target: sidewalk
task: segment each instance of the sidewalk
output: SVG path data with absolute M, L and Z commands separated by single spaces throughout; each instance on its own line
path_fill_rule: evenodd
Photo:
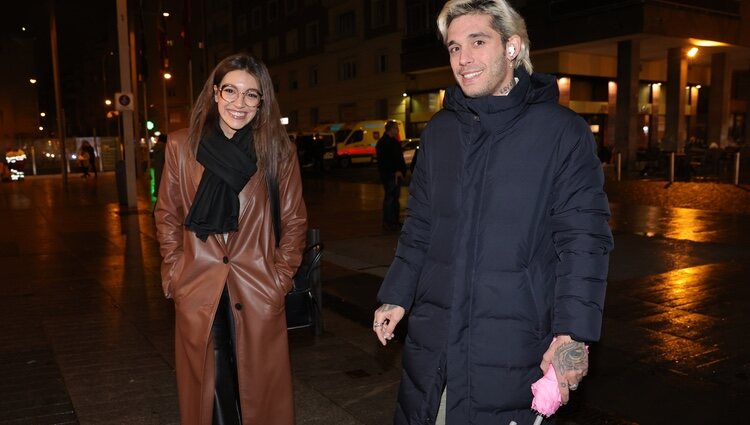
M 33 177 L 22 183 L 0 185 L 0 268 L 0 319 L 5 327 L 0 339 L 0 424 L 175 424 L 179 422 L 173 368 L 173 306 L 161 293 L 159 277 L 160 259 L 150 212 L 152 205 L 139 181 L 138 212 L 120 215 L 113 173 L 104 173 L 96 180 L 71 176 L 68 191 L 63 192 L 60 177 Z M 750 399 L 750 349 L 743 336 L 748 328 L 750 216 L 638 205 L 625 202 L 612 204 L 616 249 L 613 254 L 602 341 L 592 347 L 592 370 L 571 403 L 560 411 L 558 424 L 695 424 L 739 422 Z M 325 247 L 323 275 L 326 334 L 317 338 L 305 329 L 290 332 L 298 425 L 387 424 L 391 420 L 400 373 L 400 343 L 381 348 L 369 330 L 372 311 L 376 307 L 375 293 L 393 256 L 398 234 L 381 232 L 379 224 L 381 192 L 378 185 L 305 179 L 305 195 L 312 227 L 320 228 Z

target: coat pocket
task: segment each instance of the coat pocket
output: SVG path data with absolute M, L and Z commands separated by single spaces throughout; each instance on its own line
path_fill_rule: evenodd
M 273 284 L 272 291 L 269 292 L 272 310 L 275 312 L 282 312 L 286 295 L 291 288 L 291 285 L 285 285 L 283 281 L 286 279 L 279 273 L 274 264 L 272 264 L 270 268 L 270 274 Z
M 184 269 L 185 259 L 184 253 L 178 254 L 175 262 L 170 265 L 162 265 L 162 270 L 167 269 L 166 273 L 162 272 L 162 286 L 164 294 L 166 298 L 175 298 L 176 296 L 175 292 L 178 286 L 177 283 Z

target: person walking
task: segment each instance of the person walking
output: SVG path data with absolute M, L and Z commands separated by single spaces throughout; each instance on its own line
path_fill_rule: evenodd
M 223 59 L 211 72 L 194 106 L 189 128 L 170 133 L 160 191 L 155 210 L 157 235 L 163 260 L 161 271 L 163 291 L 175 304 L 175 363 L 181 424 L 294 424 L 292 385 L 285 313 L 285 296 L 293 286 L 292 278 L 301 261 L 307 225 L 298 161 L 280 120 L 281 116 L 268 70 L 262 62 L 246 54 L 236 54 Z M 276 181 L 281 234 L 277 244 L 267 182 L 271 179 Z
M 88 143 L 87 141 L 83 141 L 77 154 L 77 164 L 79 168 L 82 173 L 82 178 L 88 178 L 89 174 L 91 158 L 89 151 L 86 147 Z
M 603 190 L 603 174 L 592 133 L 583 118 L 559 104 L 555 77 L 534 73 L 529 56 L 529 40 L 523 18 L 504 0 L 449 0 L 436 20 L 458 85 L 446 89 L 444 106 L 423 130 L 420 158 L 411 183 L 406 218 L 393 262 L 377 295 L 382 304 L 374 313 L 373 331 L 383 346 L 393 338 L 395 327 L 408 312 L 408 331 L 403 351 L 403 371 L 394 424 L 506 424 L 531 425 L 534 421 L 531 387 L 553 364 L 564 403 L 589 370 L 587 344 L 599 340 L 612 239 L 607 198 Z
M 89 140 L 84 140 L 82 144 L 82 148 L 88 155 L 89 160 L 88 171 L 93 172 L 95 178 L 99 175 L 97 173 L 96 160 L 96 153 L 95 148 L 87 141 Z
M 407 168 L 404 160 L 401 146 L 397 138 L 399 131 L 397 122 L 391 120 L 386 123 L 384 135 L 379 139 L 376 145 L 376 151 L 378 168 L 379 174 L 384 191 L 383 206 L 383 228 L 386 230 L 398 230 L 402 227 L 399 220 L 400 206 L 399 200 L 401 185 L 405 177 Z

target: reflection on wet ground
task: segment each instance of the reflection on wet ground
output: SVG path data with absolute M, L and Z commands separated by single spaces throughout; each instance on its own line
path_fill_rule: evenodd
M 611 204 L 612 217 L 610 223 L 614 231 L 652 237 L 658 237 L 696 242 L 705 242 L 744 245 L 750 245 L 750 224 L 746 217 L 740 215 L 710 211 L 680 208 L 664 208 L 649 206 Z

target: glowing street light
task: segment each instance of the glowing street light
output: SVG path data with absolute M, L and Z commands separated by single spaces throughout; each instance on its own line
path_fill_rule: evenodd
M 168 12 L 163 12 L 162 15 L 164 17 L 169 17 L 170 15 L 170 13 Z
M 46 113 L 44 112 L 40 112 L 40 117 L 46 117 Z
M 29 81 L 32 84 L 36 84 L 37 82 L 38 81 L 34 78 L 30 78 Z
M 697 54 L 699 50 L 698 47 L 691 47 L 687 52 L 687 56 L 691 58 L 695 57 Z
M 105 102 L 104 102 L 106 106 L 110 106 L 112 103 L 113 102 L 109 99 L 105 99 Z
M 170 72 L 166 71 L 165 71 L 163 75 L 164 79 L 168 80 L 172 78 L 172 76 Z

